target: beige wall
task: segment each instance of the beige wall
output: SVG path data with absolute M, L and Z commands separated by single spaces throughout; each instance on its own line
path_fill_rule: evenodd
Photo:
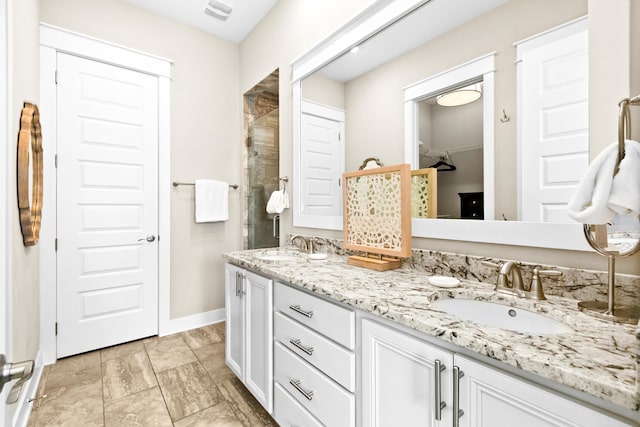
M 280 89 L 281 115 L 281 174 L 291 176 L 292 159 L 290 63 L 301 53 L 313 47 L 316 42 L 330 34 L 337 23 L 353 15 L 360 7 L 351 8 L 337 2 L 309 2 L 281 0 L 241 45 L 241 88 L 248 88 L 275 67 L 281 67 Z M 590 253 L 431 239 L 413 238 L 413 247 L 420 248 L 583 268 L 607 270 L 606 258 Z M 376 155 L 389 164 L 403 162 L 401 112 L 390 115 L 371 110 L 366 123 L 368 131 L 377 133 L 376 142 L 349 134 L 349 144 L 361 144 L 347 148 L 347 169 L 355 169 L 363 158 Z M 491 40 L 496 34 L 511 33 L 511 41 L 518 41 L 520 33 L 531 35 L 550 27 L 548 22 L 538 28 L 529 27 L 525 33 L 520 25 L 496 25 L 491 32 L 484 32 L 474 40 L 480 47 L 475 55 L 467 46 L 471 44 L 467 38 L 461 41 L 450 40 L 463 48 L 445 57 L 428 55 L 429 62 L 421 72 L 408 80 L 409 84 L 437 71 L 445 69 L 495 49 Z M 503 107 L 511 117 L 511 121 L 496 128 L 496 136 L 501 142 L 497 150 L 510 158 L 515 158 L 515 84 L 515 73 L 510 78 L 504 77 L 496 88 L 496 113 L 501 113 Z M 532 2 L 535 6 L 528 12 L 533 16 L 565 22 L 570 15 L 576 17 L 586 13 L 585 1 L 577 1 L 582 12 L 576 10 L 576 2 L 545 0 Z M 282 217 L 282 233 L 303 233 L 342 238 L 342 232 L 313 229 L 293 228 L 292 215 L 289 209 Z M 515 168 L 506 166 L 497 175 L 497 191 L 513 194 L 515 187 Z M 498 54 L 498 68 L 514 67 L 515 51 L 510 44 L 504 44 Z M 617 261 L 618 272 L 640 274 L 637 255 Z M 391 90 L 383 90 L 376 95 L 391 103 L 402 104 L 401 94 Z M 372 95 L 364 93 L 358 102 L 365 104 L 372 102 Z M 416 51 L 407 55 L 416 55 L 415 61 L 424 61 L 425 52 Z M 310 19 L 313 9 L 322 9 L 323 14 L 317 12 L 317 19 Z M 350 97 L 354 92 L 347 91 L 347 115 L 350 108 Z M 400 131 L 390 132 L 391 127 L 397 127 Z M 636 24 L 640 17 L 634 16 Z M 357 6 L 364 7 L 366 1 Z M 445 43 L 447 35 L 440 42 Z M 495 212 L 502 212 L 499 206 Z M 446 50 L 452 50 L 449 44 Z
M 640 96 L 640 0 L 631 0 L 631 23 L 630 27 L 631 35 L 631 41 L 630 50 L 631 54 L 630 71 L 630 92 L 629 96 Z M 640 107 L 632 108 L 632 122 L 635 126 L 632 129 L 632 138 L 638 142 L 640 139 Z
M 211 178 L 240 184 L 242 176 L 241 143 L 241 92 L 239 86 L 239 46 L 133 6 L 121 0 L 40 0 L 40 19 L 44 22 L 173 60 L 171 91 L 171 180 L 192 181 L 196 178 Z M 241 226 L 240 191 L 230 190 L 230 220 L 222 223 L 194 224 L 193 187 L 172 188 L 171 211 L 171 319 L 224 307 L 224 264 L 220 254 L 241 248 Z
M 280 68 L 280 89 L 279 93 L 280 107 L 280 175 L 292 178 L 292 107 L 291 62 L 341 26 L 372 2 L 372 0 L 352 0 L 348 1 L 336 0 L 315 1 L 311 0 L 279 0 L 266 16 L 240 45 L 240 66 L 241 70 L 240 81 L 241 93 L 245 92 L 275 69 Z M 293 230 L 291 208 L 281 214 L 281 236 L 285 236 Z M 307 230 L 310 233 L 340 237 L 341 233 L 318 230 Z M 286 244 L 281 238 L 281 244 Z
M 341 82 L 331 79 L 317 73 L 303 80 L 301 90 L 303 99 L 344 110 L 345 106 L 345 85 Z
M 17 188 L 16 175 L 17 138 L 20 126 L 20 116 L 24 101 L 39 102 L 39 51 L 38 0 L 11 0 L 10 4 L 9 87 L 10 92 L 9 115 L 9 125 L 11 129 L 10 149 L 8 153 L 9 189 Z M 39 349 L 39 255 L 40 246 L 25 247 L 22 242 L 22 236 L 18 217 L 17 196 L 13 193 L 9 193 L 8 211 L 10 223 L 11 265 L 12 331 L 12 353 L 9 359 L 15 362 L 35 358 Z

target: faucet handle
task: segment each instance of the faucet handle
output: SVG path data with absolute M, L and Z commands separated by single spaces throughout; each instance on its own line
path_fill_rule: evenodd
M 537 300 L 547 300 L 543 292 L 542 280 L 541 277 L 546 276 L 560 276 L 564 273 L 554 270 L 539 270 L 536 268 L 534 268 L 531 282 L 530 291 L 530 298 Z

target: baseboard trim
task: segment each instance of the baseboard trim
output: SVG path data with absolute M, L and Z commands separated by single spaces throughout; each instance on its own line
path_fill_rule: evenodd
M 42 353 L 39 351 L 35 359 L 35 364 L 34 371 L 31 378 L 28 381 L 23 390 L 17 403 L 16 409 L 14 413 L 13 424 L 14 427 L 26 427 L 32 410 L 33 404 L 32 400 L 35 396 L 44 368 L 42 361 Z M 7 386 L 11 386 L 14 384 L 12 383 Z
M 159 336 L 164 336 L 185 331 L 188 330 L 197 328 L 211 324 L 220 322 L 225 320 L 225 308 L 218 309 L 192 315 L 169 320 L 165 326 L 159 331 Z

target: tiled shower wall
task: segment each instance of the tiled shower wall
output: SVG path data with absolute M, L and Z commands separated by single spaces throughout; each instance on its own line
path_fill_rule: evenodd
M 278 246 L 278 239 L 274 237 L 273 228 L 273 214 L 266 214 L 266 205 L 271 193 L 279 188 L 279 123 L 278 94 L 273 92 L 273 87 L 277 93 L 278 74 L 277 70 L 244 96 L 244 168 L 243 241 L 244 247 L 249 249 Z

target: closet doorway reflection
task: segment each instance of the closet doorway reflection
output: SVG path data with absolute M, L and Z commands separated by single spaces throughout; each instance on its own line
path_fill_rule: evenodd
M 244 169 L 243 237 L 245 249 L 252 249 L 279 246 L 278 233 L 274 226 L 273 214 L 267 214 L 266 205 L 272 192 L 279 189 L 279 71 L 276 70 L 244 94 L 244 153 L 243 157 Z

